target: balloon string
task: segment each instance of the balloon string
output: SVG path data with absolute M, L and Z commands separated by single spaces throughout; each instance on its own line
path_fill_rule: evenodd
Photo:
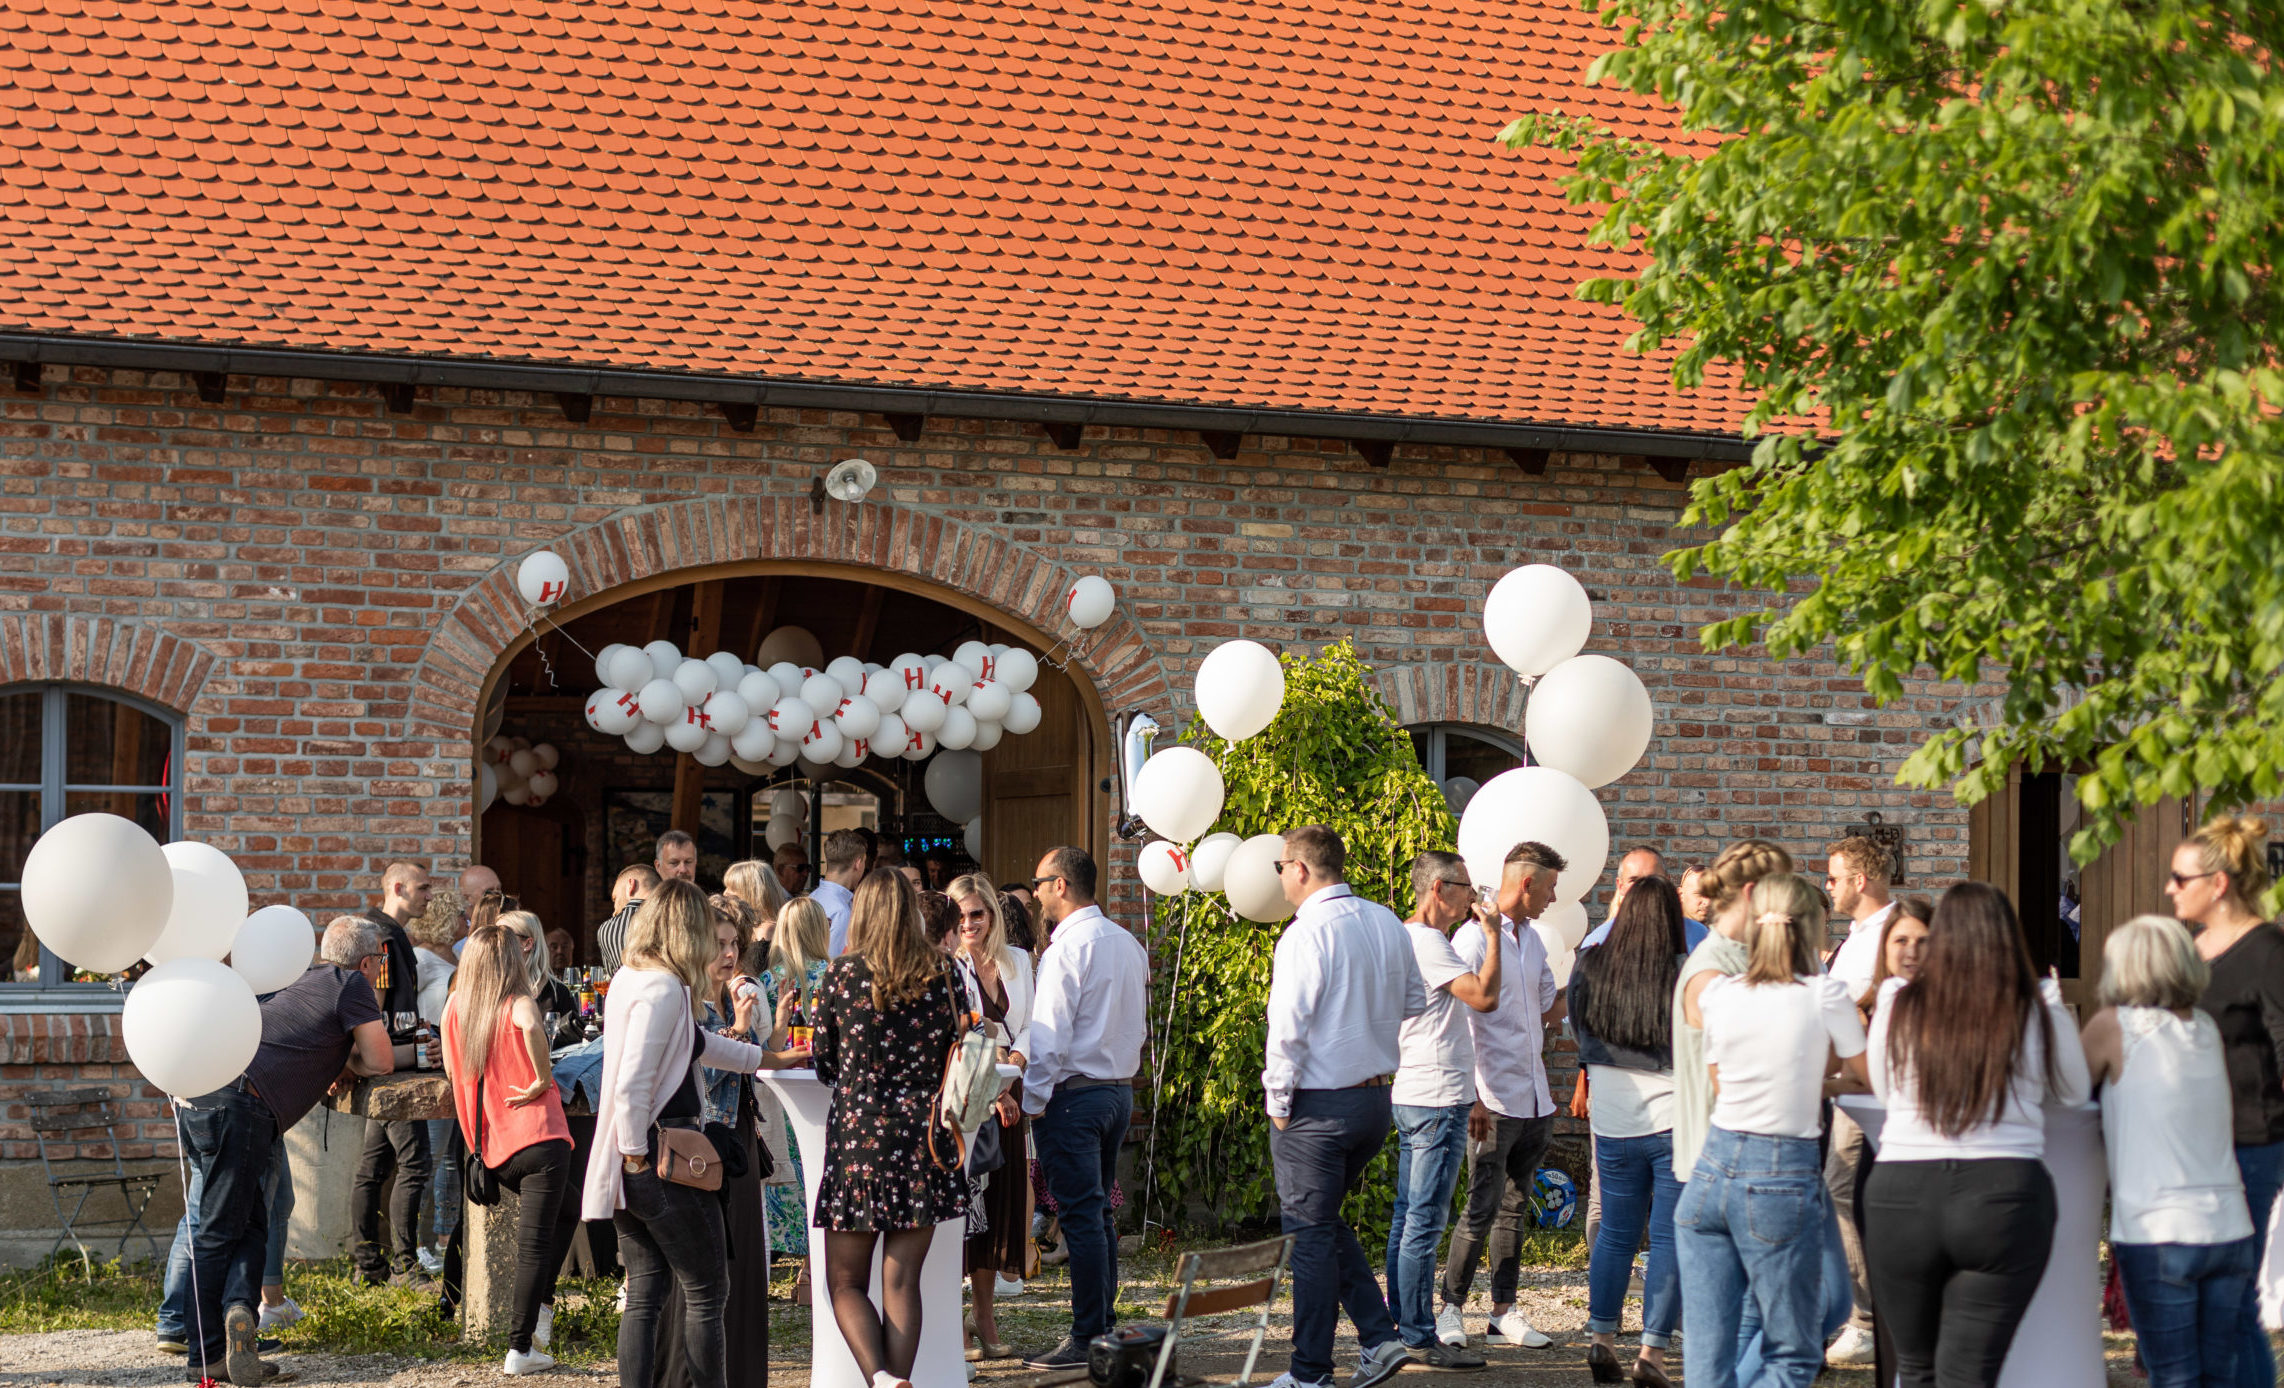
M 185 1219 L 190 1226 L 192 1255 L 189 1265 L 193 1293 L 191 1306 L 193 1319 L 198 1331 L 197 1338 L 190 1351 L 201 1367 L 200 1388 L 218 1388 L 204 1361 L 204 1346 L 203 1308 L 198 1289 L 196 1242 L 198 1231 L 198 1212 L 189 1199 L 190 1180 L 186 1141 L 182 1126 L 181 1107 L 170 1095 L 168 1099 L 177 1136 L 178 1164 L 184 1185 Z
M 1186 949 L 1186 941 L 1196 904 L 1195 894 L 1183 893 L 1181 930 L 1178 939 L 1172 986 L 1163 1025 L 1155 1046 L 1152 1098 L 1153 1116 L 1146 1160 L 1143 1207 L 1143 1221 L 1146 1228 L 1150 1223 L 1149 1214 L 1155 1194 L 1155 1151 L 1160 1124 L 1158 1116 L 1163 1104 L 1163 1086 L 1164 1072 L 1178 1014 L 1182 965 Z

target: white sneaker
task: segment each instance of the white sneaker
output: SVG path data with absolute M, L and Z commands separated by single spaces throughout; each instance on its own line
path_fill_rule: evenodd
M 550 1355 L 536 1349 L 527 1354 L 510 1349 L 503 1360 L 502 1374 L 513 1376 L 531 1375 L 546 1372 L 556 1367 L 557 1361 Z
M 626 1280 L 622 1280 L 621 1286 L 618 1290 L 615 1303 L 617 1312 L 622 1315 L 626 1312 L 628 1300 L 628 1288 Z
M 1533 1328 L 1519 1307 L 1511 1307 L 1490 1325 L 1489 1332 L 1491 1338 L 1513 1345 L 1529 1348 L 1546 1348 L 1552 1344 L 1551 1338 Z
M 1268 1385 L 1268 1388 L 1331 1388 L 1332 1380 L 1328 1379 L 1312 1383 L 1299 1380 L 1288 1371 L 1282 1373 Z
M 552 1328 L 554 1312 L 551 1304 L 543 1303 L 538 1310 L 533 1333 L 533 1344 L 536 1349 L 544 1352 L 551 1348 Z
M 1460 1307 L 1450 1303 L 1444 1303 L 1437 1315 L 1436 1326 L 1437 1339 L 1444 1344 L 1456 1347 L 1465 1347 L 1469 1341 L 1465 1330 Z
M 1825 1362 L 1836 1367 L 1852 1367 L 1873 1365 L 1876 1358 L 1876 1346 L 1873 1333 L 1852 1325 L 1843 1329 L 1827 1350 Z
M 263 1331 L 295 1324 L 303 1318 L 305 1313 L 290 1297 L 285 1297 L 275 1306 L 264 1304 L 260 1310 L 258 1330 Z
M 416 1259 L 423 1270 L 433 1277 L 439 1275 L 443 1272 L 445 1264 L 444 1258 L 430 1248 L 423 1246 L 416 1249 Z
M 1025 1293 L 1026 1285 L 1022 1280 L 1008 1278 L 1003 1275 L 995 1274 L 994 1290 L 996 1299 L 1007 1299 L 1021 1296 Z

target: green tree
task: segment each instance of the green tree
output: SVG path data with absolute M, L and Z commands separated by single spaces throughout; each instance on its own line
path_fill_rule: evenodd
M 1276 1209 L 1262 1087 L 1266 1006 L 1273 950 L 1283 927 L 1237 918 L 1221 895 L 1194 891 L 1157 900 L 1152 926 L 1153 1036 L 1163 1038 L 1154 1096 L 1147 1213 L 1166 1224 L 1187 1224 L 1194 1213 L 1219 1226 L 1264 1217 Z M 1408 870 L 1418 851 L 1452 845 L 1456 826 L 1441 792 L 1418 763 L 1411 741 L 1367 681 L 1369 672 L 1345 640 L 1310 657 L 1283 656 L 1287 692 L 1278 716 L 1263 732 L 1238 744 L 1225 743 L 1194 717 L 1179 739 L 1217 756 L 1227 794 L 1215 831 L 1250 837 L 1313 822 L 1341 833 L 1348 852 L 1347 875 L 1357 893 L 1404 913 L 1410 907 Z M 1349 1211 L 1361 1226 L 1386 1220 L 1392 1193 L 1392 1148 L 1373 1169 Z
M 1568 195 L 1601 208 L 1595 239 L 1643 253 L 1638 274 L 1581 285 L 1581 297 L 1623 305 L 1645 350 L 1674 344 L 1676 385 L 1737 380 L 1754 400 L 1746 429 L 1761 434 L 1750 465 L 1696 482 L 1685 521 L 1719 528 L 1711 540 L 1666 557 L 1677 576 L 1709 575 L 1772 596 L 1703 631 L 1709 650 L 1761 642 L 1778 658 L 1826 645 L 1884 702 L 1915 675 L 2007 682 L 1994 715 L 1932 736 L 1903 766 L 1911 784 L 1952 784 L 1969 804 L 2004 785 L 2008 766 L 2092 769 L 2077 782 L 2088 825 L 2071 846 L 2081 861 L 2115 839 L 2137 804 L 2203 790 L 2225 805 L 2275 797 L 2284 729 L 2284 587 L 2277 250 L 2284 223 L 2284 84 L 2274 66 L 2284 15 L 2272 5 L 2171 0 L 1884 4 L 1855 0 L 1598 0 L 1619 44 L 1589 75 L 1678 108 L 1690 138 L 1658 147 L 1556 111 L 1517 120 L 1505 138 L 1576 153 Z

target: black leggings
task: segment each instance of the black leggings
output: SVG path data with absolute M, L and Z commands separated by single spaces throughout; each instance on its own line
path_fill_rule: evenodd
M 540 1305 L 553 1301 L 560 1272 L 579 1227 L 580 1199 L 572 1178 L 572 1144 L 559 1138 L 521 1148 L 494 1171 L 502 1187 L 517 1194 L 517 1255 L 510 1343 L 516 1351 L 529 1353 Z M 449 1237 L 446 1259 L 444 1297 L 456 1308 L 462 1298 L 464 1268 L 464 1234 L 467 1209 Z M 456 1128 L 451 1159 L 458 1162 L 464 1150 Z
M 2047 1267 L 2057 1213 L 2055 1190 L 2043 1163 L 2035 1160 L 1996 1159 L 1876 1162 L 1862 1189 L 1866 1259 L 1879 1318 L 1893 1339 L 1901 1388 L 1989 1388 L 1997 1382 L 2017 1328 Z

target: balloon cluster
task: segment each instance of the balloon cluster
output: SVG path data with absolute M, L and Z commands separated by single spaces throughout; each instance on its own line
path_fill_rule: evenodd
M 283 988 L 306 972 L 315 954 L 316 934 L 306 915 L 277 904 L 249 913 L 249 895 L 241 872 L 229 856 L 209 845 L 182 841 L 161 846 L 137 823 L 112 814 L 92 813 L 70 816 L 40 835 L 22 869 L 21 907 L 36 938 L 71 966 L 100 973 L 121 973 L 140 959 L 153 966 L 132 985 L 123 1008 L 122 1033 L 130 1059 L 149 1081 L 171 1095 L 190 1097 L 209 1093 L 237 1079 L 254 1057 L 263 1027 L 257 996 Z
M 536 807 L 544 804 L 559 789 L 560 752 L 551 743 L 532 743 L 528 738 L 496 735 L 484 744 L 480 761 L 478 792 L 478 813 L 488 809 L 497 798 L 510 805 Z

